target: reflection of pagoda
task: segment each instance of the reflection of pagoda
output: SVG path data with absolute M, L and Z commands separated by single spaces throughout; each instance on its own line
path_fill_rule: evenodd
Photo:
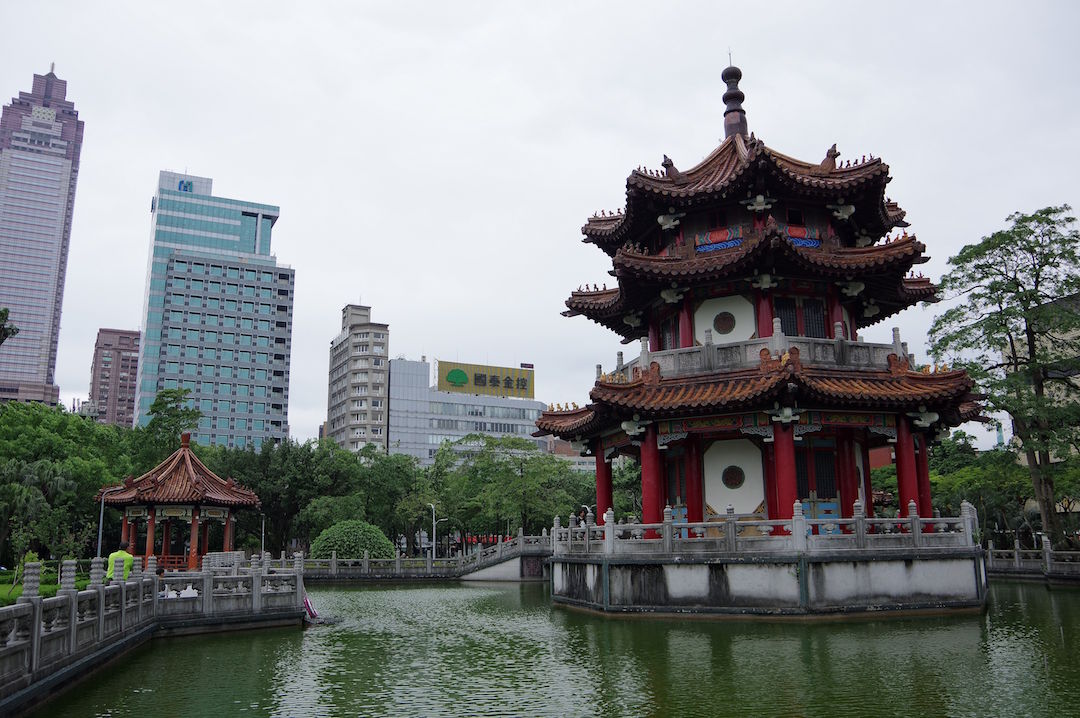
M 704 520 L 706 510 L 766 514 L 769 519 L 791 518 L 795 501 L 801 499 L 809 516 L 852 515 L 854 502 L 869 495 L 869 448 L 894 442 L 902 515 L 913 499 L 921 516 L 932 515 L 926 446 L 938 430 L 959 424 L 977 412 L 964 371 L 916 371 L 895 329 L 891 345 L 859 342 L 857 332 L 921 301 L 934 301 L 935 287 L 925 277 L 908 275 L 914 265 L 927 261 L 922 243 L 895 228 L 907 227 L 902 209 L 884 196 L 889 167 L 874 157 L 841 163 L 834 145 L 819 164 L 805 163 L 775 152 L 748 132 L 738 69 L 730 66 L 721 76 L 727 82 L 724 142 L 696 167 L 682 172 L 665 156 L 662 172 L 634 170 L 627 180 L 625 211 L 592 217 L 583 229 L 586 239 L 612 257 L 617 287 L 577 291 L 567 300 L 567 316 L 584 315 L 630 340 L 642 339 L 642 357 L 598 376 L 586 408 L 544 412 L 537 422 L 540 431 L 578 442 L 596 455 L 597 515 L 611 506 L 611 458 L 622 453 L 640 458 L 644 523 L 660 522 L 665 503 L 692 522 Z

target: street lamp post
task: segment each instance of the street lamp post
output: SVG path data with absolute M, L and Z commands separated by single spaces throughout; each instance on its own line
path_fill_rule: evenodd
M 433 562 L 435 558 L 435 543 L 436 521 L 436 511 L 434 503 L 429 503 L 432 514 L 432 532 L 430 541 L 431 549 L 431 556 Z

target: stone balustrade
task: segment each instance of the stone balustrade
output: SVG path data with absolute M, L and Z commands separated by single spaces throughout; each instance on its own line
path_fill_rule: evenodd
M 669 377 L 697 374 L 714 371 L 728 371 L 756 367 L 761 363 L 761 350 L 766 349 L 775 357 L 792 348 L 797 348 L 802 365 L 826 365 L 852 369 L 885 370 L 889 369 L 888 356 L 894 354 L 901 358 L 909 357 L 907 345 L 899 340 L 899 331 L 894 329 L 894 342 L 888 344 L 838 339 L 828 339 L 785 335 L 776 326 L 772 337 L 735 342 L 716 344 L 712 342 L 711 331 L 707 332 L 704 344 L 692 347 L 659 351 L 648 351 L 646 342 L 642 340 L 642 352 L 640 356 L 616 368 L 615 372 L 631 378 L 635 367 L 645 368 L 654 361 L 658 364 L 662 376 Z
M 670 506 L 665 509 L 663 523 L 615 523 L 613 511 L 609 510 L 602 525 L 591 524 L 581 525 L 571 516 L 572 526 L 563 527 L 557 516 L 551 533 L 553 556 L 738 555 L 793 552 L 803 554 L 828 553 L 848 550 L 875 551 L 975 547 L 974 532 L 977 524 L 974 506 L 966 502 L 962 504 L 961 517 L 919 518 L 914 502 L 909 503 L 909 518 L 867 518 L 860 503 L 854 503 L 853 518 L 808 519 L 804 516 L 801 502 L 794 502 L 794 518 L 785 520 L 754 519 L 736 515 L 730 505 L 723 520 L 692 523 L 674 523 Z
M 997 549 L 991 541 L 987 553 L 987 572 L 993 575 L 1016 577 L 1040 577 L 1052 582 L 1080 582 L 1080 551 L 1053 551 L 1049 538 L 1043 536 L 1041 549 L 1022 549 L 1018 538 L 1015 541 L 1013 549 Z
M 60 571 L 60 586 L 55 597 L 44 598 L 39 595 L 40 563 L 26 564 L 23 593 L 14 606 L 0 607 L 0 716 L 25 707 L 47 694 L 50 685 L 67 682 L 116 653 L 162 633 L 203 632 L 246 626 L 297 624 L 302 620 L 304 590 L 302 561 L 287 569 L 269 569 L 257 562 L 253 568 L 183 572 L 166 573 L 160 581 L 155 574 L 155 562 L 152 556 L 144 573 L 140 561 L 135 561 L 128 579 L 102 583 L 105 575 L 103 558 L 92 559 L 89 587 L 80 591 L 75 589 L 75 561 L 63 561 Z M 123 576 L 122 561 L 113 576 Z

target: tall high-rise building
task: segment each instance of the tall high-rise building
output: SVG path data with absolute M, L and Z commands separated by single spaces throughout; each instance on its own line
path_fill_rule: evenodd
M 45 75 L 34 75 L 31 92 L 22 92 L 3 108 L 0 118 L 0 306 L 10 309 L 9 320 L 20 332 L 0 346 L 0 400 L 57 402 L 60 394 L 54 378 L 73 207 L 84 127 L 72 102 L 66 100 L 66 83 L 51 71 Z
M 370 442 L 385 449 L 387 437 L 387 403 L 389 335 L 389 324 L 371 322 L 371 307 L 348 304 L 342 310 L 342 330 L 331 342 L 330 349 L 327 430 L 326 435 L 342 447 L 356 452 Z
M 90 389 L 90 401 L 97 413 L 97 422 L 130 427 L 133 423 L 138 361 L 139 357 L 140 333 L 136 330 L 124 330 L 100 328 L 95 342 Z
M 288 435 L 288 401 L 295 270 L 279 264 L 271 253 L 271 233 L 280 211 L 276 206 L 213 196 L 211 179 L 162 171 L 151 206 L 152 232 L 143 317 L 142 345 L 136 401 L 136 424 L 146 425 L 155 395 L 162 389 L 179 388 L 189 390 L 192 404 L 203 415 L 193 436 L 200 444 L 260 447 L 265 440 L 279 441 Z

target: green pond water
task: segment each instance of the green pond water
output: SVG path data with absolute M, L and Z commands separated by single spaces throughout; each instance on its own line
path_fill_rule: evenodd
M 321 613 L 341 618 L 336 625 L 154 640 L 41 707 L 35 716 L 441 716 L 445 715 L 664 716 L 1057 716 L 1080 715 L 1080 589 L 1050 589 L 1038 584 L 994 583 L 990 589 L 988 610 L 980 615 L 829 622 L 784 622 L 605 618 L 551 606 L 545 584 L 434 585 L 418 587 L 308 588 Z

